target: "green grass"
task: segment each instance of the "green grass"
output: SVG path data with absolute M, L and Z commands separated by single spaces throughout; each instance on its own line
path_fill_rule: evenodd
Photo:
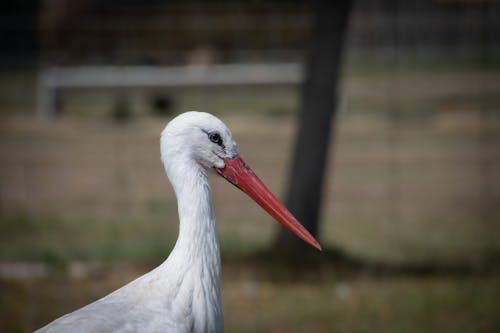
M 481 279 L 444 277 L 440 278 L 418 278 L 405 277 L 401 278 L 372 279 L 366 278 L 339 281 L 331 280 L 313 284 L 292 283 L 276 284 L 265 282 L 252 284 L 248 281 L 239 289 L 230 287 L 225 294 L 231 305 L 227 307 L 226 315 L 229 331 L 250 332 L 260 331 L 271 332 L 452 332 L 493 332 L 499 328 L 500 322 L 495 312 L 499 310 L 499 305 L 494 298 L 499 296 L 500 287 L 498 278 Z
M 177 225 L 162 223 L 157 219 L 152 218 L 139 221 L 130 220 L 112 221 L 78 218 L 80 219 L 42 218 L 37 218 L 20 215 L 16 217 L 5 218 L 1 220 L 2 232 L 0 239 L 0 261 L 42 261 L 50 264 L 54 262 L 58 264 L 70 261 L 80 260 L 87 261 L 153 261 L 163 257 L 169 252 L 177 236 Z
M 499 276 L 481 277 L 434 276 L 424 277 L 399 276 L 379 278 L 367 275 L 346 277 L 324 272 L 310 277 L 314 282 L 298 280 L 287 282 L 255 277 L 259 273 L 247 268 L 228 265 L 223 269 L 223 289 L 222 293 L 226 331 L 231 332 L 408 332 L 497 332 L 500 328 L 499 310 L 500 280 Z M 0 329 L 5 332 L 28 332 L 54 318 L 101 296 L 125 283 L 142 272 L 121 266 L 114 268 L 114 273 L 86 280 L 63 280 L 59 278 L 35 281 L 0 282 L 0 310 L 3 314 Z

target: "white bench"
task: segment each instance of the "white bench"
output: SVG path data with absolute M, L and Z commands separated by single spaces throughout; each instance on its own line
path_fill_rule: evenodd
M 171 89 L 229 87 L 262 86 L 278 86 L 297 85 L 302 79 L 302 66 L 293 62 L 288 64 L 256 64 L 200 65 L 165 67 L 143 66 L 90 66 L 68 67 L 51 67 L 41 71 L 38 90 L 38 115 L 44 119 L 53 119 L 56 113 L 56 96 L 64 90 L 75 89 L 155 89 L 162 88 Z

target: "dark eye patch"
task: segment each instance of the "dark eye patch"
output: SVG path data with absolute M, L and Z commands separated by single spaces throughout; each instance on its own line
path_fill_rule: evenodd
M 211 133 L 207 133 L 209 138 L 212 142 L 217 144 L 218 145 L 222 147 L 224 147 L 223 140 L 219 133 L 217 132 L 209 132 Z

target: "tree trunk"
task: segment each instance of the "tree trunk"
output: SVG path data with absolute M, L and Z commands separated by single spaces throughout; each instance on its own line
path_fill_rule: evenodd
M 301 107 L 298 117 L 299 128 L 295 144 L 286 202 L 288 208 L 306 228 L 310 231 L 313 236 L 318 236 L 319 216 L 329 141 L 337 109 L 338 99 L 337 88 L 340 74 L 343 43 L 352 1 L 333 1 L 319 0 L 314 3 L 314 18 L 313 27 L 306 66 L 305 79 L 303 83 Z M 277 247 L 303 249 L 302 242 L 285 230 L 280 230 L 277 240 Z

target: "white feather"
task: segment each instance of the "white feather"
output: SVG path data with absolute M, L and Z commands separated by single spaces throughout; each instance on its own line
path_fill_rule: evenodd
M 178 239 L 170 255 L 159 267 L 112 293 L 82 308 L 57 319 L 35 332 L 149 332 L 192 333 L 223 332 L 223 318 L 220 297 L 220 257 L 216 223 L 210 199 L 210 192 L 206 169 L 214 166 L 223 167 L 224 163 L 221 157 L 235 157 L 238 152 L 229 130 L 220 120 L 210 114 L 197 112 L 188 112 L 177 117 L 167 125 L 161 136 L 161 155 L 167 175 L 177 196 L 180 225 Z M 225 148 L 223 152 L 207 138 L 207 132 L 216 131 L 223 137 Z

